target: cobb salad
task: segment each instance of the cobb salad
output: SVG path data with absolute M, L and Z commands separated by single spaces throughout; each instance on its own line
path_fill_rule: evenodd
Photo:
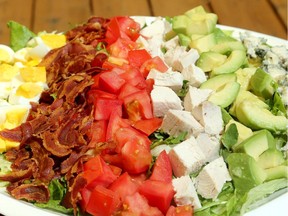
M 223 30 L 217 26 L 217 14 L 207 13 L 200 5 L 176 17 L 161 17 L 149 19 L 142 17 L 118 17 L 106 18 L 94 17 L 65 33 L 52 33 L 42 32 L 36 35 L 20 24 L 11 21 L 11 46 L 0 45 L 0 83 L 1 89 L 0 150 L 0 183 L 12 197 L 27 201 L 41 208 L 51 209 L 66 214 L 87 215 L 242 215 L 265 202 L 270 195 L 287 191 L 287 79 L 287 41 L 281 46 L 272 46 L 263 39 L 244 33 L 235 39 L 231 30 Z M 25 106 L 25 111 L 10 111 L 15 106 Z M 30 87 L 20 87 L 28 83 Z

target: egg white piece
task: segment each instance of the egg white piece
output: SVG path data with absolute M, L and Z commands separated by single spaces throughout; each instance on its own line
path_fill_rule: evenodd
M 6 100 L 8 97 L 12 88 L 11 82 L 0 82 L 0 99 L 2 99 Z
M 14 111 L 21 109 L 26 109 L 27 111 L 26 115 L 23 117 L 27 117 L 28 113 L 29 109 L 30 111 L 31 105 L 12 105 L 8 103 L 8 105 L 2 106 L 0 106 L 0 124 L 4 122 L 2 121 L 1 123 L 1 117 L 2 119 L 4 115 L 4 120 L 5 122 L 5 117 L 7 112 Z
M 9 46 L 2 44 L 0 44 L 0 64 L 1 62 L 12 63 L 14 60 L 14 54 L 15 54 L 13 50 L 13 48 L 12 50 Z

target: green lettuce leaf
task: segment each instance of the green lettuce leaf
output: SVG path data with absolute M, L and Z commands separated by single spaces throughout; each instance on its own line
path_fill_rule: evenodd
M 14 21 L 9 21 L 7 24 L 10 30 L 10 47 L 15 51 L 20 50 L 18 49 L 24 48 L 30 39 L 36 36 L 35 34 L 26 27 Z
M 236 144 L 238 139 L 239 134 L 237 128 L 236 124 L 232 123 L 234 124 L 229 125 L 228 129 L 225 132 L 221 138 L 221 140 L 224 146 L 229 150 L 230 150 L 232 146 Z
M 5 159 L 4 155 L 2 154 L 0 154 L 0 175 L 2 175 L 6 174 L 11 171 L 11 162 L 10 162 L 6 160 Z M 3 181 L 0 180 L 0 187 L 5 187 L 7 186 L 9 182 Z
M 61 201 L 62 201 L 67 191 L 67 185 L 64 179 L 63 178 L 61 179 L 55 179 L 51 181 L 48 188 L 49 188 L 50 194 L 50 200 L 46 203 L 37 203 L 33 204 L 41 208 L 49 209 L 53 210 L 66 214 L 73 214 L 73 209 L 71 208 L 68 209 L 61 205 Z
M 150 145 L 150 149 L 152 149 L 159 145 L 163 144 L 170 145 L 174 145 L 184 141 L 185 140 L 188 133 L 187 132 L 183 132 L 176 137 L 172 136 L 169 136 L 169 135 L 165 133 L 160 131 L 157 131 L 150 135 L 150 139 L 152 140 L 152 144 Z

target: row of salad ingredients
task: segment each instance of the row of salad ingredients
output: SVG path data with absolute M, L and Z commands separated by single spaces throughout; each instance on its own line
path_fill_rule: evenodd
M 234 186 L 242 195 L 263 182 L 274 179 L 287 178 L 287 158 L 280 149 L 284 144 L 279 137 L 286 133 L 287 125 L 286 112 L 280 96 L 277 92 L 275 78 L 281 81 L 288 73 L 278 72 L 273 78 L 260 69 L 248 67 L 251 63 L 246 56 L 246 48 L 240 43 L 216 27 L 217 16 L 205 12 L 202 7 L 198 7 L 172 19 L 172 26 L 167 20 L 160 18 L 143 27 L 136 42 L 146 49 L 152 57 L 161 57 L 156 64 L 161 65 L 161 58 L 166 65 L 146 71 L 145 78 L 153 80 L 154 84 L 151 94 L 154 117 L 163 118 L 160 128 L 162 132 L 166 133 L 174 137 L 178 137 L 184 134 L 185 140 L 175 145 L 160 144 L 156 142 L 156 147 L 151 150 L 153 156 L 166 160 L 163 151 L 167 152 L 168 159 L 175 178 L 171 179 L 174 192 L 174 201 L 178 206 L 192 205 L 196 211 L 202 207 L 203 199 L 216 201 L 227 182 L 233 180 Z M 39 72 L 34 59 L 30 55 L 34 69 L 29 68 L 29 72 L 37 70 L 37 75 L 42 73 L 42 80 L 33 74 L 28 82 L 40 82 L 45 83 L 43 72 Z M 109 59 L 118 65 L 128 61 L 114 48 L 114 58 Z M 21 64 L 7 60 L 2 60 L 2 65 L 15 63 L 15 67 L 24 68 L 29 67 L 29 61 L 25 57 Z M 169 195 L 167 204 L 160 204 L 154 203 L 165 215 L 172 199 Z M 270 112 L 271 107 L 264 102 L 263 98 L 271 101 L 273 105 L 277 99 L 277 106 L 272 106 L 276 112 Z M 110 92 L 117 91 L 117 87 L 107 82 L 105 86 Z M 38 36 L 38 45 L 33 44 L 32 47 L 42 46 L 40 40 L 47 46 L 43 36 Z M 19 69 L 18 79 L 25 79 L 25 70 Z M 3 104 L 10 103 L 10 96 L 5 95 Z M 15 72 L 15 76 L 3 80 L 13 83 L 12 79 L 17 79 Z M 261 65 L 262 59 L 252 63 L 257 66 Z M 98 209 L 93 208 L 91 214 L 97 214 Z M 58 37 L 62 36 L 53 34 L 45 37 Z M 267 163 L 267 159 L 272 157 L 274 161 Z M 287 66 L 287 62 L 282 63 L 284 70 Z M 11 116 L 6 114 L 4 122 Z M 140 24 L 143 20 L 135 18 Z M 283 60 L 280 54 L 278 59 Z

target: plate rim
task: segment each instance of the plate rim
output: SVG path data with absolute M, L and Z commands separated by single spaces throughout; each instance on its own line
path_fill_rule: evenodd
M 32 204 L 25 201 L 15 199 L 8 194 L 5 187 L 0 188 L 0 213 L 6 216 L 10 216 L 23 215 L 23 212 L 27 213 L 31 216 L 39 216 L 37 215 L 46 216 L 64 216 L 67 215 L 54 211 L 48 209 L 40 208 Z M 284 188 L 282 193 L 278 196 L 266 203 L 246 213 L 245 212 L 245 216 L 256 216 L 260 215 L 265 216 L 271 216 L 271 209 L 273 210 L 273 214 L 275 214 L 275 210 L 279 210 L 281 212 L 276 212 L 278 216 L 286 215 L 283 207 L 283 212 L 279 207 L 283 206 L 284 207 L 288 199 L 288 189 Z M 284 39 L 250 30 L 237 27 L 234 27 L 225 25 L 217 24 L 217 28 L 218 27 L 222 29 L 235 31 L 233 33 L 233 37 L 240 39 L 239 36 L 240 32 L 245 32 L 249 33 L 253 36 L 260 37 L 267 39 L 267 43 L 273 46 L 286 44 L 284 45 L 288 48 L 288 41 Z M 141 16 L 129 16 L 136 20 L 144 18 L 146 23 L 150 23 L 158 18 L 163 18 L 165 17 Z M 17 213 L 14 212 L 16 208 Z

